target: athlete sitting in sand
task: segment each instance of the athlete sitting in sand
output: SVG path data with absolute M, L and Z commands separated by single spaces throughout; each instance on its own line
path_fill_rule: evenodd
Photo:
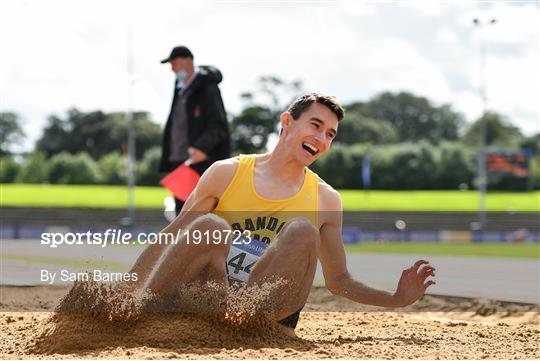
M 272 295 L 273 303 L 279 306 L 274 314 L 279 323 L 294 329 L 298 321 L 299 312 L 305 304 L 312 285 L 318 258 L 321 263 L 327 287 L 333 293 L 360 303 L 388 307 L 401 307 L 411 304 L 423 296 L 427 287 L 435 282 L 426 279 L 434 274 L 434 269 L 424 260 L 417 261 L 412 267 L 403 271 L 395 293 L 373 289 L 352 278 L 346 267 L 346 258 L 341 238 L 342 218 L 341 196 L 307 167 L 326 153 L 337 133 L 339 121 L 344 118 L 344 111 L 333 97 L 314 93 L 299 97 L 280 118 L 282 130 L 276 148 L 268 154 L 241 156 L 217 162 L 205 172 L 177 218 L 162 231 L 176 234 L 180 229 L 183 235 L 175 245 L 151 245 L 141 255 L 131 271 L 139 275 L 140 291 L 149 290 L 158 295 L 173 295 L 183 283 L 213 281 L 226 286 L 234 280 L 251 285 L 258 285 L 280 278 L 288 285 Z M 242 231 L 245 236 L 240 245 L 232 245 L 230 230 Z M 188 238 L 194 231 L 211 239 L 197 244 Z

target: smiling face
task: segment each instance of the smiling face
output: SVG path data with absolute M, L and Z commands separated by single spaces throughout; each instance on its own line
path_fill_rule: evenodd
M 283 131 L 282 135 L 284 144 L 293 152 L 295 158 L 304 165 L 308 166 L 327 152 L 333 140 L 337 134 L 338 122 L 338 118 L 336 114 L 326 106 L 319 103 L 315 102 L 302 112 L 298 119 L 295 120 L 289 112 L 286 112 L 281 115 L 281 123 Z

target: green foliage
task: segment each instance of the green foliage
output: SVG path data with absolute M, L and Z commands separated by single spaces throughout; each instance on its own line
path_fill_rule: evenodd
M 534 154 L 540 155 L 540 132 L 529 137 L 524 138 L 521 143 L 520 146 L 521 149 L 526 150 L 533 153 Z
M 263 75 L 258 78 L 256 90 L 254 91 L 248 91 L 241 94 L 241 98 L 246 101 L 248 107 L 257 106 L 268 108 L 274 115 L 276 117 L 287 108 L 290 102 L 302 93 L 302 82 L 299 80 L 289 81 L 285 81 L 275 75 Z
M 398 139 L 398 134 L 395 128 L 389 122 L 374 119 L 363 116 L 359 111 L 352 111 L 351 112 L 347 112 L 345 117 L 340 123 L 338 127 L 338 134 L 334 142 L 337 143 L 352 144 L 361 143 L 382 144 L 395 143 Z
M 346 109 L 352 112 L 357 112 L 367 117 L 387 122 L 395 128 L 398 134 L 398 140 L 401 142 L 425 140 L 432 143 L 438 143 L 443 140 L 454 140 L 458 139 L 459 129 L 463 122 L 463 116 L 459 113 L 453 111 L 449 105 L 435 106 L 426 98 L 417 96 L 407 92 L 394 93 L 388 92 L 384 92 L 365 103 L 359 102 L 348 105 Z
M 510 124 L 506 118 L 499 114 L 494 112 L 488 112 L 472 124 L 467 130 L 463 137 L 463 143 L 470 146 L 479 147 L 481 140 L 480 136 L 483 122 L 485 122 L 486 130 L 485 146 L 502 147 L 509 149 L 518 149 L 523 138 L 518 128 Z
M 232 128 L 231 135 L 232 148 L 238 153 L 250 154 L 251 153 L 260 153 L 265 150 L 269 135 L 275 131 L 276 121 L 271 110 L 260 106 L 253 106 L 244 109 L 239 115 L 233 118 L 231 125 Z
M 531 179 L 531 183 L 529 184 L 529 188 L 531 189 L 540 190 L 540 155 L 531 158 L 530 163 Z
M 45 154 L 40 152 L 35 153 L 31 154 L 26 157 L 18 174 L 16 180 L 17 183 L 43 183 L 48 181 L 49 169 L 49 163 L 47 162 Z
M 364 102 L 355 102 L 346 106 L 346 118 L 339 124 L 338 135 L 328 154 L 312 165 L 312 169 L 335 188 L 362 188 L 361 173 L 362 161 L 365 155 L 369 155 L 371 162 L 372 185 L 373 189 L 456 189 L 465 183 L 471 189 L 476 175 L 476 153 L 478 149 L 481 124 L 485 122 L 487 129 L 487 149 L 510 150 L 524 149 L 540 155 L 540 134 L 526 138 L 500 114 L 488 113 L 463 132 L 463 116 L 448 105 L 436 106 L 429 99 L 406 92 L 384 92 Z M 27 156 L 20 166 L 11 159 L 4 161 L 0 170 L 0 179 L 4 182 L 16 181 L 29 183 L 52 182 L 124 184 L 126 180 L 126 165 L 122 153 L 127 142 L 127 124 L 124 113 L 83 112 L 71 108 L 63 117 L 52 115 L 35 148 L 43 153 Z M 231 137 L 233 153 L 260 153 L 266 150 L 269 138 L 278 131 L 279 114 L 286 109 L 292 100 L 302 93 L 301 81 L 285 81 L 274 75 L 260 76 L 254 91 L 242 93 L 244 108 L 231 121 Z M 137 184 L 157 185 L 161 176 L 156 170 L 160 155 L 161 131 L 159 125 L 153 123 L 146 112 L 137 112 L 132 115 L 136 131 Z M 3 137 L 0 146 L 0 155 L 23 136 L 16 113 L 2 113 L 0 128 Z M 501 176 L 489 175 L 488 190 L 502 189 L 525 190 L 528 180 L 505 178 Z M 533 189 L 540 189 L 540 165 L 537 158 L 531 162 Z M 72 156 L 82 152 L 97 160 L 97 165 L 84 155 Z
M 162 130 L 160 126 L 152 121 L 149 114 L 146 112 L 133 112 L 133 120 L 135 131 L 136 155 L 136 159 L 141 160 L 146 152 L 153 147 L 160 146 L 162 141 Z M 115 131 L 114 137 L 116 144 L 127 144 L 127 140 L 128 128 L 125 119 L 125 113 L 111 113 L 107 115 L 115 126 L 110 129 Z
M 352 146 L 346 146 L 342 144 L 334 144 L 326 155 L 312 165 L 311 168 L 316 172 L 327 182 L 335 188 L 358 189 L 362 188 L 361 172 L 363 159 L 366 154 L 370 156 L 372 183 L 372 188 L 377 189 L 456 189 L 463 183 L 471 186 L 474 175 L 474 161 L 473 154 L 458 144 L 444 143 L 436 147 L 424 141 L 417 144 L 404 143 L 382 146 L 356 145 Z
M 372 185 L 373 189 L 403 190 L 458 189 L 464 186 L 468 189 L 473 189 L 477 170 L 476 150 L 465 146 L 458 142 L 442 142 L 438 147 L 426 142 L 417 143 L 403 143 L 375 146 L 367 144 L 346 145 L 338 143 L 333 145 L 327 154 L 313 164 L 310 168 L 317 173 L 329 184 L 338 189 L 363 189 L 361 174 L 363 157 L 367 154 L 370 158 Z M 507 177 L 502 175 L 490 174 L 488 178 L 488 190 L 503 190 L 520 191 L 540 189 L 540 156 L 531 158 L 530 165 L 532 179 Z
M 458 189 L 463 183 L 469 189 L 473 188 L 472 180 L 474 179 L 476 172 L 476 162 L 474 152 L 458 143 L 443 142 L 438 150 L 437 165 L 435 180 L 437 189 Z
M 50 164 L 49 179 L 50 183 L 73 184 L 94 184 L 100 182 L 101 177 L 98 165 L 96 163 L 88 154 L 83 152 L 73 155 L 66 152 L 62 152 L 54 156 L 50 160 Z
M 243 153 L 258 153 L 266 150 L 269 134 L 276 133 L 280 115 L 288 106 L 292 101 L 302 93 L 302 82 L 298 80 L 287 82 L 274 75 L 265 75 L 258 79 L 256 90 L 242 93 L 241 97 L 245 103 L 245 107 L 241 113 L 233 118 L 231 125 L 231 134 L 232 150 L 234 154 Z
M 17 144 L 23 139 L 25 135 L 23 131 L 18 122 L 19 118 L 17 114 L 10 112 L 0 112 L 0 155 L 10 154 L 10 148 L 13 144 Z
M 13 157 L 9 156 L 0 157 L 0 183 L 11 183 L 15 181 L 18 173 L 21 167 L 19 163 L 17 163 Z
M 335 188 L 357 188 L 359 187 L 353 183 L 358 182 L 360 173 L 356 171 L 356 167 L 352 160 L 352 155 L 350 150 L 346 145 L 337 143 L 332 146 L 327 154 L 313 164 L 310 168 L 320 176 L 324 180 Z
M 127 180 L 126 175 L 126 159 L 118 152 L 112 152 L 100 158 L 98 162 L 98 166 L 100 170 L 101 176 L 101 181 L 105 184 L 126 184 Z
M 163 177 L 158 171 L 158 165 L 161 155 L 161 147 L 155 147 L 148 150 L 145 154 L 142 161 L 137 169 L 137 184 L 155 186 L 159 185 L 159 180 Z
M 434 147 L 426 143 L 415 144 L 407 143 L 403 143 L 394 146 L 382 148 L 378 148 L 371 161 L 372 167 L 372 183 L 374 188 L 381 189 L 432 189 L 436 188 L 435 180 L 436 174 L 436 168 Z
M 68 111 L 65 120 L 53 114 L 50 118 L 42 136 L 36 144 L 36 149 L 45 152 L 49 157 L 62 152 L 67 152 L 73 154 L 86 151 L 93 159 L 98 159 L 108 153 L 122 151 L 127 143 L 128 128 L 124 113 L 111 113 L 107 114 L 100 111 L 85 113 L 73 108 Z M 133 112 L 133 119 L 136 132 L 136 156 L 139 160 L 149 148 L 161 144 L 161 127 L 151 121 L 147 112 Z

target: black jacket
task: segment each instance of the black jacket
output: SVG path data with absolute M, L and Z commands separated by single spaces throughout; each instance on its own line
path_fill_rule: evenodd
M 189 87 L 190 89 L 186 103 L 186 108 L 189 146 L 199 149 L 208 155 L 208 160 L 191 166 L 201 174 L 213 163 L 218 160 L 230 158 L 230 138 L 226 114 L 218 85 L 222 80 L 221 72 L 216 68 L 209 66 L 199 66 L 199 72 Z M 176 100 L 176 86 L 173 93 L 173 99 L 170 113 L 168 117 L 163 136 L 162 147 L 162 154 L 159 167 L 160 172 L 170 172 L 180 164 L 168 161 L 171 137 L 172 115 Z

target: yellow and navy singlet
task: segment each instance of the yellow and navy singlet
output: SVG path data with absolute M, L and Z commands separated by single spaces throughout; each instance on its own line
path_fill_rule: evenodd
M 233 231 L 239 231 L 250 236 L 233 240 L 228 254 L 226 267 L 230 283 L 247 283 L 252 268 L 288 221 L 294 218 L 302 217 L 310 221 L 318 229 L 318 186 L 319 180 L 317 174 L 306 168 L 303 185 L 298 193 L 286 199 L 268 199 L 258 194 L 255 189 L 254 182 L 255 155 L 240 155 L 238 167 L 233 178 L 220 199 L 213 213 L 228 221 Z M 300 309 L 297 312 L 277 322 L 289 327 L 295 328 L 299 319 Z
M 221 197 L 213 213 L 226 220 L 233 230 L 241 232 L 244 238 L 233 240 L 227 260 L 227 270 L 231 281 L 247 282 L 251 269 L 288 221 L 294 218 L 302 217 L 310 221 L 318 229 L 318 176 L 306 167 L 303 185 L 295 195 L 285 199 L 268 199 L 258 194 L 255 189 L 254 182 L 255 155 L 240 155 L 237 169 L 230 183 Z

